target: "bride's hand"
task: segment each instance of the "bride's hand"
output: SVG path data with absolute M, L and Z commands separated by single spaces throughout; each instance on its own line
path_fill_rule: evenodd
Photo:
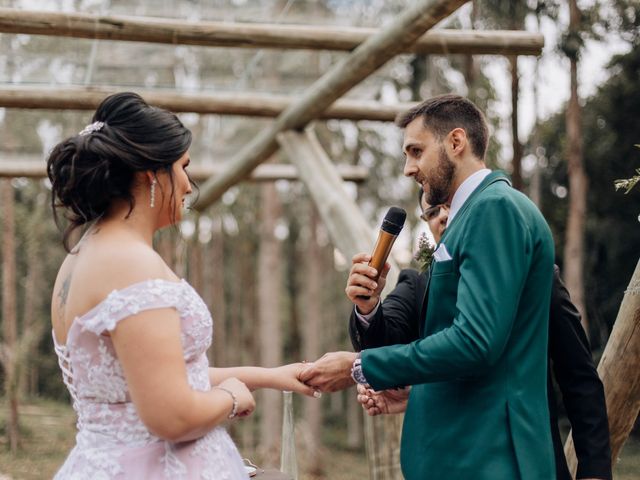
M 321 394 L 320 392 L 305 384 L 299 380 L 299 375 L 310 364 L 299 362 L 276 367 L 272 369 L 274 381 L 274 388 L 285 391 L 291 391 L 308 396 L 319 398 Z
M 237 402 L 237 417 L 244 417 L 250 415 L 255 409 L 255 400 L 251 392 L 243 382 L 233 376 L 223 381 L 217 386 L 228 390 L 233 393 Z

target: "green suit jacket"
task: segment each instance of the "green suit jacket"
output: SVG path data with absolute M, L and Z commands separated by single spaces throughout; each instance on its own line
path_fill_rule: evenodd
M 548 480 L 556 478 L 546 393 L 548 317 L 553 272 L 554 250 L 550 230 L 536 206 L 524 195 L 511 187 L 508 179 L 502 172 L 492 172 L 469 197 L 448 227 L 439 245 L 445 245 L 451 259 L 433 263 L 430 282 L 427 287 L 428 305 L 420 339 L 412 343 L 365 350 L 362 354 L 363 372 L 374 390 L 413 385 L 404 421 L 401 454 L 402 471 L 406 479 L 427 480 Z

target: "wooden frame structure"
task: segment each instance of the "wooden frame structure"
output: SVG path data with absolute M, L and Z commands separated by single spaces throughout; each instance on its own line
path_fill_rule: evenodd
M 204 114 L 236 115 L 268 118 L 277 117 L 295 101 L 291 96 L 249 93 L 244 92 L 180 93 L 149 89 L 135 89 L 149 103 L 176 112 L 188 112 Z M 54 109 L 95 110 L 102 100 L 107 96 L 123 89 L 115 87 L 55 87 L 9 86 L 0 88 L 0 107 L 28 109 Z M 342 99 L 337 101 L 317 117 L 321 119 L 336 119 L 386 121 L 393 121 L 397 114 L 415 105 L 415 103 L 383 104 L 379 102 Z
M 20 177 L 37 179 L 46 177 L 46 168 L 43 159 L 35 155 L 31 156 L 11 156 L 0 161 L 0 177 Z M 248 180 L 255 182 L 269 182 L 280 180 L 296 181 L 300 179 L 296 166 L 292 164 L 269 163 L 261 165 L 251 172 Z M 368 177 L 368 170 L 364 167 L 355 165 L 343 164 L 334 166 L 340 181 L 348 181 L 356 183 L 364 182 Z M 189 167 L 190 176 L 197 181 L 202 181 L 220 174 L 223 168 L 221 162 L 205 162 L 204 166 L 198 163 Z
M 80 13 L 63 13 L 26 11 L 4 8 L 0 8 L 0 32 L 60 36 L 78 38 L 161 43 L 179 45 L 195 45 L 213 47 L 298 49 L 352 51 L 378 31 L 371 28 L 336 27 L 310 25 L 296 25 L 212 22 L 192 22 L 162 18 L 96 15 Z M 540 55 L 544 41 L 541 35 L 528 32 L 510 31 L 439 30 L 426 34 L 406 48 L 405 52 L 423 54 L 489 54 L 512 55 Z
M 367 249 L 372 232 L 356 205 L 345 193 L 341 180 L 361 181 L 366 174 L 360 169 L 333 165 L 310 129 L 300 134 L 313 120 L 330 118 L 389 121 L 412 104 L 391 105 L 342 99 L 343 95 L 395 56 L 402 53 L 445 54 L 540 55 L 544 41 L 542 36 L 525 32 L 498 31 L 492 32 L 445 30 L 427 31 L 462 5 L 467 0 L 416 0 L 384 30 L 290 25 L 190 22 L 155 18 L 40 12 L 0 8 L 0 32 L 93 39 L 220 47 L 334 50 L 350 52 L 298 98 L 244 93 L 209 93 L 187 94 L 136 89 L 150 102 L 177 112 L 274 117 L 274 121 L 221 169 L 203 167 L 195 174 L 209 180 L 203 185 L 197 209 L 202 210 L 218 199 L 227 189 L 245 178 L 267 182 L 277 178 L 300 179 L 307 185 L 334 242 L 347 255 Z M 636 416 L 640 407 L 639 381 L 622 392 L 617 388 L 633 375 L 619 352 L 630 352 L 637 366 L 640 343 L 635 325 L 640 317 L 638 301 L 639 264 L 626 295 L 615 327 L 599 368 L 607 393 L 610 415 L 615 407 L 618 413 L 610 420 L 614 458 L 627 437 L 631 426 L 618 406 L 630 401 Z M 34 109 L 94 109 L 103 98 L 117 89 L 109 87 L 65 88 L 12 86 L 0 87 L 0 107 Z M 371 479 L 401 479 L 398 459 L 382 454 L 382 441 L 367 445 Z M 395 453 L 399 447 L 400 417 L 368 420 L 367 430 L 386 441 L 385 448 Z M 45 167 L 0 161 L 0 176 L 43 176 Z M 281 147 L 299 171 L 299 178 L 292 165 L 263 165 Z M 569 438 L 566 449 L 569 463 L 575 467 L 575 456 Z M 391 277 L 387 285 L 396 283 Z

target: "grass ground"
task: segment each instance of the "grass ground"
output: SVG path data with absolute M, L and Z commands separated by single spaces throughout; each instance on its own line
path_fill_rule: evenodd
M 0 480 L 35 480 L 50 479 L 61 464 L 74 443 L 75 431 L 75 416 L 69 406 L 55 402 L 40 400 L 35 400 L 21 407 L 21 423 L 23 434 L 22 452 L 14 457 L 8 452 L 5 439 L 0 440 Z M 334 480 L 361 480 L 367 478 L 368 472 L 364 455 L 361 451 L 350 451 L 341 444 L 340 438 L 345 437 L 339 432 L 327 432 L 325 443 L 327 447 L 324 475 L 300 474 L 300 480 L 318 480 L 326 478 Z M 632 437 L 627 442 L 614 468 L 614 479 L 619 480 L 640 480 L 640 439 Z M 4 425 L 6 406 L 0 401 L 0 425 Z

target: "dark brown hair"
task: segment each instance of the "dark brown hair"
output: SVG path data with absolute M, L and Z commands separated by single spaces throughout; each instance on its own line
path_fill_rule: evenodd
M 123 199 L 129 202 L 129 215 L 135 206 L 134 198 L 131 191 L 136 172 L 147 171 L 157 172 L 161 170 L 168 172 L 173 185 L 172 165 L 184 155 L 190 146 L 192 137 L 191 133 L 174 114 L 166 110 L 148 105 L 137 93 L 124 92 L 109 96 L 100 104 L 91 121 L 104 123 L 99 129 L 70 137 L 55 146 L 47 161 L 47 173 L 52 185 L 52 207 L 56 224 L 60 226 L 57 209 L 64 208 L 68 225 L 64 231 L 64 246 L 69 252 L 69 237 L 74 230 L 101 217 L 115 199 Z
M 455 128 L 463 128 L 469 140 L 472 152 L 479 160 L 484 160 L 488 142 L 488 127 L 484 116 L 475 104 L 466 98 L 456 95 L 448 94 L 428 99 L 404 113 L 399 114 L 395 121 L 397 126 L 404 128 L 419 116 L 423 118 L 424 126 L 435 134 L 438 139 L 442 139 Z

